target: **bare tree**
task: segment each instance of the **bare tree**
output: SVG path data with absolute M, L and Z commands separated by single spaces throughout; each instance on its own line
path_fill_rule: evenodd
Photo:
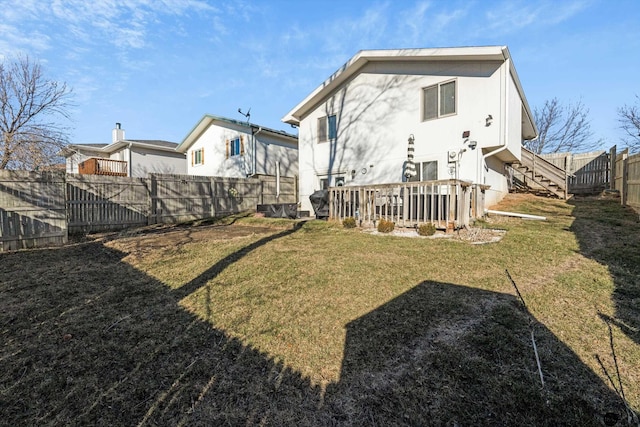
M 571 152 L 584 152 L 597 148 L 603 140 L 594 140 L 588 116 L 589 111 L 580 101 L 574 104 L 564 105 L 556 98 L 546 101 L 541 109 L 534 108 L 534 119 L 539 131 L 539 137 L 535 140 L 525 141 L 524 146 L 537 154 L 546 153 Z
M 68 107 L 71 91 L 65 83 L 45 79 L 40 64 L 25 56 L 11 60 L 0 62 L 0 169 L 20 169 L 33 170 L 50 165 L 55 161 L 61 148 L 67 143 L 66 128 L 60 124 L 60 119 L 69 119 Z
M 640 151 L 640 97 L 636 96 L 636 104 L 630 106 L 626 105 L 618 109 L 618 119 L 620 126 L 625 132 L 626 136 L 623 140 L 627 145 L 631 151 L 636 152 Z

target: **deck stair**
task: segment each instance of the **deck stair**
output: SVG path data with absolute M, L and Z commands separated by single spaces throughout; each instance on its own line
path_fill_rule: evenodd
M 513 171 L 513 184 L 512 188 L 515 190 L 523 190 L 556 197 L 563 199 L 568 199 L 568 193 L 567 191 L 568 185 L 567 173 L 562 169 L 522 146 L 521 161 L 510 164 Z

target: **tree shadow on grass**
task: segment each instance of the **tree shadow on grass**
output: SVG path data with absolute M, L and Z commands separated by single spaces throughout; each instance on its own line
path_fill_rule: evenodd
M 626 208 L 620 205 L 619 199 L 612 198 L 600 199 L 594 197 L 574 198 L 568 202 L 574 206 L 573 213 L 575 219 L 571 227 L 578 240 L 581 254 L 607 266 L 615 286 L 612 298 L 616 311 L 614 319 L 602 314 L 603 319 L 609 321 L 617 326 L 630 338 L 636 343 L 640 345 L 640 268 L 640 224 L 637 213 L 630 208 Z
M 340 381 L 323 391 L 300 374 L 187 312 L 177 304 L 187 291 L 192 292 L 255 247 L 255 243 L 217 263 L 180 292 L 171 291 L 166 285 L 121 261 L 126 254 L 93 242 L 57 249 L 0 254 L 0 331 L 2 338 L 0 384 L 1 422 L 10 425 L 454 425 L 600 425 L 604 412 L 622 413 L 616 397 L 570 350 L 539 323 L 535 326 L 548 387 L 541 391 L 529 338 L 527 313 L 522 312 L 513 296 L 442 283 L 424 283 L 348 324 Z M 279 235 L 273 235 L 258 242 L 266 244 Z

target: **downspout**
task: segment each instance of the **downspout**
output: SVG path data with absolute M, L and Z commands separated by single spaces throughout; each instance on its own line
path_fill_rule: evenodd
M 128 164 L 128 170 L 129 168 L 128 175 L 130 177 L 132 177 L 132 155 L 131 151 L 132 143 L 131 141 L 128 145 L 128 155 L 129 159 Z
M 502 146 L 483 155 L 480 167 L 480 177 L 479 184 L 484 184 L 484 171 L 487 158 L 495 155 L 507 149 L 508 148 L 509 134 L 509 129 L 508 122 L 509 118 L 508 97 L 508 80 L 510 73 L 510 65 L 511 61 L 508 57 L 504 62 L 505 74 L 501 84 L 502 86 L 501 91 L 503 95 L 500 102 L 504 101 L 503 107 L 501 124 L 504 128 Z
M 276 161 L 276 202 L 279 202 L 280 190 L 280 162 L 278 161 Z

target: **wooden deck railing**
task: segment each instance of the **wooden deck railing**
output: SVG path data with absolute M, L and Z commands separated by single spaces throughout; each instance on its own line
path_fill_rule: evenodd
M 127 162 L 123 161 L 104 158 L 95 158 L 90 158 L 82 162 L 78 166 L 79 174 L 90 175 L 98 175 L 121 176 L 128 176 Z
M 416 227 L 421 224 L 432 223 L 438 228 L 450 230 L 468 226 L 471 218 L 478 218 L 484 215 L 484 191 L 488 187 L 475 185 L 469 182 L 456 180 L 440 180 L 436 181 L 413 182 L 364 186 L 330 187 L 329 192 L 329 219 L 341 221 L 348 217 L 354 217 L 360 224 L 372 226 L 380 219 L 391 220 L 399 227 Z

